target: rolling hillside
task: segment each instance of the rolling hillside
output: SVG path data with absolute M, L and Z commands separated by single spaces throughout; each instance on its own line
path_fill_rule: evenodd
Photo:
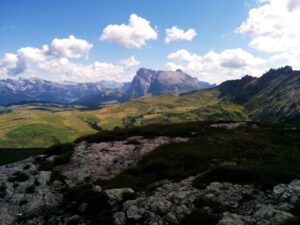
M 159 123 L 175 123 L 191 121 L 217 121 L 221 120 L 232 121 L 288 122 L 293 123 L 300 123 L 300 71 L 293 71 L 289 66 L 275 70 L 271 70 L 259 78 L 247 76 L 239 80 L 225 82 L 215 88 L 191 92 L 176 96 L 168 94 L 150 98 L 134 98 L 125 102 L 93 110 L 78 106 L 67 106 L 55 104 L 45 104 L 23 105 L 0 108 L 0 147 L 5 148 L 28 147 L 45 147 L 55 143 L 69 142 L 81 136 L 92 134 L 100 130 L 115 130 L 119 128 Z
M 41 104 L 13 106 L 1 109 L 8 111 L 0 116 L 0 147 L 4 148 L 31 147 L 45 147 L 55 143 L 69 142 L 81 136 L 91 134 L 101 130 L 111 130 L 123 127 L 128 127 L 153 123 L 167 123 L 191 121 L 216 120 L 236 120 L 234 121 L 248 120 L 243 107 L 229 102 L 223 102 L 218 97 L 219 94 L 217 90 L 209 90 L 211 91 L 199 92 L 183 96 L 177 96 L 167 95 L 144 99 L 132 99 L 126 102 L 110 106 L 95 110 L 87 110 L 84 107 L 66 106 L 55 104 Z

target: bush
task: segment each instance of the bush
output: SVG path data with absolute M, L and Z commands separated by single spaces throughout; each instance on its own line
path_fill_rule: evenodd
M 49 161 L 44 157 L 36 157 L 34 161 L 34 163 L 38 165 L 38 170 L 41 171 L 51 171 L 53 168 L 53 163 Z
M 195 208 L 201 209 L 205 207 L 207 207 L 211 208 L 213 213 L 220 214 L 224 212 L 224 211 L 228 211 L 228 207 L 223 205 L 223 204 L 218 202 L 214 202 L 214 201 L 203 196 L 198 198 L 194 201 Z
M 23 199 L 19 202 L 19 206 L 21 206 L 28 203 L 28 201 L 24 199 Z
M 292 210 L 291 211 L 292 214 L 296 216 L 300 217 L 300 200 L 296 202 Z
M 73 152 L 66 152 L 62 154 L 55 157 L 53 163 L 54 166 L 59 165 L 65 164 L 69 162 L 71 159 Z
M 29 179 L 29 176 L 23 172 L 19 171 L 18 171 L 14 173 L 13 176 L 8 178 L 8 181 L 11 182 L 15 182 L 15 181 L 19 182 L 23 182 Z
M 28 164 L 24 166 L 23 169 L 24 170 L 28 170 L 30 168 L 30 164 Z
M 0 186 L 0 198 L 4 198 L 5 197 L 7 193 L 6 192 L 6 188 L 7 188 L 5 184 L 6 183 L 2 183 Z
M 182 220 L 180 224 L 183 225 L 216 225 L 218 222 L 220 218 L 217 215 L 213 214 L 200 210 L 196 210 Z
M 74 146 L 72 143 L 67 143 L 63 144 L 56 144 L 48 148 L 45 152 L 46 155 L 61 155 L 67 152 L 73 152 Z
M 124 194 L 123 192 L 122 198 L 124 202 L 128 200 L 132 200 L 136 199 L 137 195 L 135 191 L 134 193 L 125 192 Z
M 49 183 L 51 184 L 56 180 L 63 182 L 61 183 L 65 183 L 65 181 L 66 177 L 59 172 L 60 171 L 55 170 L 51 172 L 51 177 L 50 175 Z
M 295 218 L 288 219 L 284 222 L 280 225 L 299 225 L 300 223 L 300 217 L 293 217 Z
M 129 142 L 128 140 L 126 144 L 129 145 L 140 145 L 141 143 L 137 140 L 129 140 Z
M 32 185 L 30 186 L 25 189 L 25 193 L 34 193 L 35 189 L 35 187 L 36 186 Z

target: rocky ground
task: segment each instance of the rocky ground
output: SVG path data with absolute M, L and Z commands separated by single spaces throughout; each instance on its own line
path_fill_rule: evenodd
M 109 212 L 114 225 L 138 224 L 161 225 L 183 224 L 185 220 L 197 210 L 202 212 L 213 220 L 219 225 L 277 225 L 294 216 L 289 212 L 300 198 L 300 180 L 295 180 L 288 184 L 280 184 L 269 190 L 262 189 L 252 185 L 241 185 L 224 182 L 212 182 L 202 187 L 196 187 L 194 183 L 195 179 L 203 174 L 193 176 L 178 182 L 164 180 L 151 184 L 146 192 L 135 192 L 132 188 L 104 189 L 95 181 L 114 177 L 122 170 L 134 165 L 146 154 L 160 146 L 172 142 L 186 142 L 188 138 L 180 138 L 158 137 L 151 139 L 146 139 L 142 137 L 130 137 L 123 141 L 92 143 L 80 142 L 75 148 L 70 162 L 49 169 L 44 167 L 55 160 L 55 156 L 40 156 L 28 159 L 15 163 L 0 167 L 0 225 L 17 224 L 64 224 L 68 225 L 75 224 L 87 224 L 85 213 L 88 209 L 90 203 L 72 201 L 66 206 L 64 200 L 67 191 L 84 184 L 90 185 L 96 199 L 97 193 L 104 197 L 105 205 Z M 65 210 L 62 206 L 69 209 L 71 205 L 75 205 L 77 210 Z M 97 206 L 93 210 L 97 210 Z

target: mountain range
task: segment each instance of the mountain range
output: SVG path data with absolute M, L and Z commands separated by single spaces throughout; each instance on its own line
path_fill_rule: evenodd
M 170 71 L 157 71 L 141 68 L 143 69 L 138 70 L 136 75 L 131 82 L 123 83 L 112 81 L 105 81 L 85 83 L 63 82 L 62 83 L 43 80 L 37 78 L 27 79 L 12 79 L 0 80 L 0 104 L 5 105 L 16 104 L 24 102 L 51 102 L 67 104 L 78 104 L 88 106 L 96 106 L 118 102 L 125 101 L 132 97 L 153 96 L 161 95 L 166 93 L 175 94 L 186 91 L 195 90 L 212 87 L 209 83 L 201 82 L 187 74 L 179 70 L 174 72 Z
M 105 88 L 100 94 L 103 101 L 114 102 L 113 94 L 121 100 L 125 94 L 129 97 L 133 90 L 138 90 L 131 99 L 120 103 L 91 109 L 83 106 L 73 105 L 65 105 L 50 103 L 34 103 L 0 107 L 0 147 L 35 147 L 48 146 L 54 143 L 59 143 L 71 141 L 81 136 L 88 135 L 103 130 L 116 130 L 126 127 L 135 127 L 141 125 L 175 123 L 197 121 L 241 121 L 296 123 L 300 123 L 300 71 L 295 71 L 290 66 L 277 69 L 271 69 L 260 77 L 246 76 L 238 80 L 227 81 L 215 87 L 198 90 L 187 91 L 183 86 L 168 82 L 163 89 L 169 88 L 173 93 L 154 96 L 162 92 L 150 87 L 160 82 L 159 76 L 166 73 L 141 69 L 127 90 Z M 85 96 L 83 103 L 92 105 L 99 101 L 99 94 Z M 173 73 L 181 76 L 184 72 L 178 71 Z M 191 82 L 191 87 L 196 88 L 195 83 Z M 147 74 L 148 80 L 143 76 Z M 177 86 L 181 86 L 178 92 Z

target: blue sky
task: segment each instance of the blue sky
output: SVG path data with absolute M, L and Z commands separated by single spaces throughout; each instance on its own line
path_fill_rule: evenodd
M 84 81 L 109 80 L 129 81 L 140 66 L 160 70 L 181 68 L 192 75 L 210 82 L 220 82 L 224 80 L 238 78 L 248 73 L 258 75 L 269 67 L 281 65 L 285 59 L 279 58 L 280 62 L 270 61 L 270 57 L 281 54 L 292 55 L 287 49 L 274 52 L 263 48 L 264 43 L 250 45 L 255 38 L 267 36 L 259 28 L 259 19 L 266 20 L 273 28 L 277 26 L 265 18 L 258 18 L 266 12 L 274 16 L 279 5 L 279 0 L 268 0 L 263 2 L 252 0 L 232 0 L 228 1 L 192 0 L 187 1 L 177 0 L 103 0 L 99 1 L 91 0 L 0 0 L 0 74 L 3 78 L 12 77 L 26 77 L 35 76 L 45 79 Z M 115 33 L 120 27 L 109 29 L 106 38 L 99 40 L 106 27 L 112 25 L 128 24 L 132 14 L 144 20 L 149 22 L 149 30 L 142 28 L 137 34 L 144 33 L 144 43 L 137 47 L 129 47 L 119 42 L 123 37 L 117 37 Z M 70 51 L 82 51 L 80 56 L 62 54 L 54 53 L 51 43 L 55 39 L 66 39 L 64 43 L 71 42 L 70 35 L 77 39 L 86 41 L 78 44 L 86 47 L 70 46 Z M 170 29 L 175 26 L 178 31 L 187 32 L 190 28 L 197 34 L 192 37 L 187 35 L 166 43 L 166 29 Z M 293 0 L 282 0 L 287 8 L 287 12 Z M 254 16 L 248 13 L 254 9 L 263 11 Z M 43 45 L 48 45 L 50 50 L 39 52 Z M 150 35 L 150 28 L 156 33 L 156 37 Z M 254 31 L 250 25 L 254 23 L 258 26 Z M 35 59 L 28 54 L 35 54 L 40 59 Z M 21 51 L 17 52 L 24 47 L 34 48 Z M 292 10 L 290 17 L 295 16 L 296 12 Z M 237 31 L 244 21 L 245 26 Z M 99 62 L 98 66 L 93 66 L 94 62 Z M 298 10 L 297 4 L 291 6 Z M 123 62 L 131 57 L 131 61 Z M 169 58 L 170 54 L 178 52 Z M 284 27 L 290 32 L 291 28 Z M 7 56 L 7 52 L 14 55 Z M 295 56 L 291 61 L 296 61 Z

